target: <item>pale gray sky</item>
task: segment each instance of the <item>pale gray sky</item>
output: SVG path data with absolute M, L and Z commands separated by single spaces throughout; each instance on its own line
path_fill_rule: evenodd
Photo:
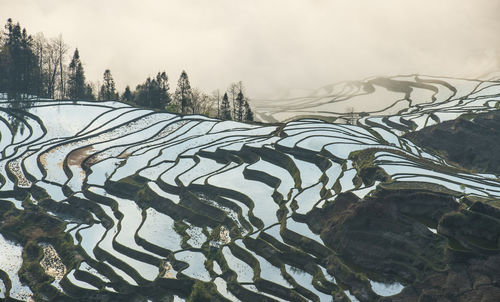
M 0 0 L 0 21 L 4 24 L 9 16 L 33 33 L 43 32 L 47 38 L 61 34 L 72 50 L 78 46 L 88 79 L 95 81 L 101 79 L 104 69 L 110 68 L 120 90 L 128 84 L 133 87 L 160 70 L 166 70 L 173 91 L 182 68 L 187 71 L 192 84 L 208 92 L 218 88 L 225 89 L 230 82 L 243 80 L 250 96 L 257 97 L 289 88 L 313 88 L 343 80 L 355 80 L 374 75 L 393 75 L 401 73 L 417 73 L 454 76 L 477 76 L 500 69 L 500 17 L 500 0 L 492 0 L 269 0 L 238 1 L 232 0 L 126 1 L 122 0 Z

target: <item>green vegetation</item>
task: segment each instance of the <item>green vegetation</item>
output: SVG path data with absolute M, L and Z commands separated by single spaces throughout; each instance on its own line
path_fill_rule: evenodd
M 196 281 L 193 286 L 192 291 L 190 295 L 186 301 L 191 302 L 209 302 L 214 301 L 214 297 L 218 297 L 219 301 L 223 301 L 222 300 L 215 288 L 215 285 L 209 283 L 205 283 L 200 281 Z
M 374 164 L 375 153 L 380 152 L 380 149 L 371 149 L 367 148 L 362 150 L 353 152 L 349 155 L 349 159 L 352 160 L 353 164 L 357 171 L 357 175 L 362 179 L 363 183 L 367 186 L 372 186 L 375 181 L 386 182 L 391 178 L 383 169 Z

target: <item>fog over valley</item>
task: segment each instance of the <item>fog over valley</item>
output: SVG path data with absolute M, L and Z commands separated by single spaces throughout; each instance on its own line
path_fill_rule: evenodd
M 184 68 L 189 74 L 193 85 L 207 91 L 227 88 L 228 83 L 240 80 L 246 84 L 250 98 L 268 98 L 285 90 L 297 88 L 315 88 L 343 80 L 358 80 L 375 75 L 410 74 L 414 73 L 475 78 L 499 69 L 500 40 L 498 36 L 500 21 L 497 14 L 500 9 L 500 1 L 426 0 L 349 1 L 345 0 L 327 1 L 252 1 L 248 2 L 222 1 L 96 1 L 35 1 L 19 0 L 0 3 L 0 19 L 3 23 L 10 17 L 28 29 L 29 33 L 43 32 L 47 38 L 61 34 L 72 50 L 78 46 L 89 81 L 101 80 L 104 69 L 111 69 L 120 92 L 128 85 L 132 87 L 161 70 L 166 70 L 172 87 Z

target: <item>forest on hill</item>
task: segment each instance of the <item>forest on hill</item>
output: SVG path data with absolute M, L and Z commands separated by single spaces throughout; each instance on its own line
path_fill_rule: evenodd
M 99 101 L 122 101 L 137 107 L 161 110 L 184 114 L 201 114 L 227 120 L 246 121 L 253 121 L 254 119 L 244 85 L 241 81 L 232 83 L 228 87 L 226 91 L 215 90 L 210 95 L 191 85 L 187 72 L 183 70 L 179 77 L 175 91 L 170 91 L 169 77 L 165 71 L 158 72 L 155 76 L 149 77 L 142 83 L 137 84 L 134 90 L 127 85 L 122 93 L 117 90 L 114 79 L 110 70 L 105 68 L 102 80 L 97 82 L 89 81 L 86 77 L 79 50 L 75 49 L 70 58 L 70 46 L 65 43 L 61 35 L 54 38 L 46 38 L 41 32 L 33 36 L 18 23 L 9 18 L 0 37 L 0 92 L 7 93 L 9 99 L 15 99 L 33 97 L 42 98 Z

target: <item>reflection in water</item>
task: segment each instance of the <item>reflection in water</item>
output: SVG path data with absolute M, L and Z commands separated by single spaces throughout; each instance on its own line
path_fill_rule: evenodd
M 24 122 L 24 118 L 26 114 L 32 106 L 36 105 L 36 101 L 14 100 L 7 103 L 6 112 L 9 113 L 9 123 L 12 128 L 12 132 L 14 136 L 14 139 L 17 134 L 23 135 L 25 130 L 26 126 Z
M 299 285 L 323 301 L 331 300 L 330 293 L 340 291 L 332 282 L 343 283 L 342 276 L 330 276 L 321 268 L 328 282 L 318 283 L 307 259 L 317 259 L 317 254 L 306 252 L 326 249 L 318 231 L 304 221 L 303 215 L 332 201 L 341 191 L 354 190 L 361 197 L 377 186 L 360 183 L 357 162 L 349 157 L 354 150 L 374 149 L 372 162 L 395 180 L 427 181 L 474 195 L 487 194 L 500 199 L 500 186 L 495 175 L 457 173 L 441 159 L 400 138 L 398 131 L 413 131 L 413 127 L 424 127 L 431 113 L 442 121 L 451 117 L 445 104 L 418 102 L 421 106 L 391 117 L 370 115 L 360 118 L 358 125 L 340 125 L 313 119 L 303 119 L 281 125 L 251 125 L 233 122 L 222 122 L 198 116 L 183 116 L 135 109 L 123 103 L 54 101 L 0 101 L 0 130 L 3 140 L 0 145 L 3 157 L 0 162 L 1 193 L 32 186 L 25 178 L 33 181 L 33 189 L 44 190 L 51 200 L 37 200 L 37 195 L 22 199 L 2 198 L 5 202 L 12 202 L 18 210 L 38 208 L 67 221 L 66 231 L 73 240 L 83 261 L 76 267 L 68 267 L 67 282 L 78 288 L 109 293 L 125 288 L 141 287 L 160 276 L 168 285 L 186 278 L 214 283 L 221 295 L 233 300 L 239 286 L 262 296 L 274 293 L 260 281 L 267 280 L 288 294 L 294 291 L 290 282 Z M 22 247 L 11 244 L 0 251 L 0 269 L 11 273 L 15 290 L 20 293 L 23 285 L 15 279 L 22 263 Z M 463 103 L 453 105 L 453 110 L 493 110 L 495 104 L 464 97 Z M 399 293 L 404 288 L 400 283 L 385 284 L 371 282 L 372 291 L 384 297 Z M 487 104 L 479 108 L 476 100 Z M 295 253 L 301 262 L 291 258 Z M 346 291 L 350 300 L 357 300 Z M 421 94 L 411 96 L 415 101 Z M 373 86 L 383 85 L 378 80 Z M 466 189 L 457 188 L 463 183 Z M 357 294 L 359 289 L 351 288 Z

